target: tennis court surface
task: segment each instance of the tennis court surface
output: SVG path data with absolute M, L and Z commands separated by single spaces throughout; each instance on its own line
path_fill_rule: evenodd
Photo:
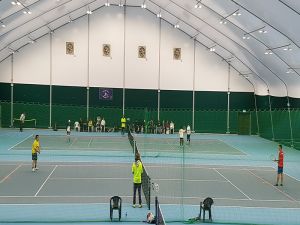
M 39 156 L 38 165 L 39 170 L 31 172 L 31 148 L 34 137 L 30 131 L 21 133 L 11 130 L 5 133 L 0 129 L 1 150 L 0 175 L 0 199 L 1 221 L 11 222 L 40 221 L 109 221 L 109 201 L 112 196 L 120 196 L 122 200 L 122 221 L 139 221 L 146 220 L 146 215 L 150 212 L 155 213 L 155 196 L 157 196 L 166 221 L 185 221 L 198 216 L 200 208 L 199 204 L 207 197 L 211 197 L 214 201 L 212 209 L 213 222 L 228 222 L 268 224 L 297 224 L 300 220 L 300 182 L 294 169 L 299 167 L 298 159 L 299 155 L 298 151 L 292 149 L 284 148 L 285 156 L 285 164 L 284 185 L 275 187 L 277 173 L 276 164 L 269 159 L 271 153 L 278 155 L 278 144 L 256 137 L 223 136 L 219 135 L 194 135 L 191 143 L 183 148 L 179 148 L 179 141 L 177 136 L 164 135 L 138 135 L 135 139 L 145 167 L 153 183 L 158 185 L 156 190 L 151 190 L 150 211 L 146 204 L 145 195 L 142 191 L 142 208 L 132 208 L 133 178 L 131 170 L 134 159 L 133 149 L 127 137 L 123 137 L 119 134 L 73 134 L 71 142 L 67 142 L 66 137 L 60 133 L 56 135 L 49 131 L 41 131 L 40 143 L 43 150 Z M 32 216 L 31 210 L 38 207 L 40 214 Z M 278 212 L 285 212 L 283 216 Z

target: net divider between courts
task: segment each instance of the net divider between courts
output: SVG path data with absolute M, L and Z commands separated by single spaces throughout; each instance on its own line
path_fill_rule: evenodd
M 156 218 L 155 216 L 156 220 L 156 225 L 166 225 L 164 217 L 161 210 L 160 205 L 158 201 L 158 197 L 156 195 L 155 200 L 155 208 L 156 216 L 155 214 Z
M 143 171 L 141 179 L 142 179 L 142 188 L 146 201 L 147 205 L 150 211 L 150 207 L 151 191 L 151 179 L 142 161 L 143 160 L 141 160 L 143 168 Z M 128 139 L 133 149 L 134 157 L 136 153 L 139 153 L 137 145 L 135 140 L 134 139 L 133 135 L 131 133 L 130 128 L 129 126 L 128 133 Z

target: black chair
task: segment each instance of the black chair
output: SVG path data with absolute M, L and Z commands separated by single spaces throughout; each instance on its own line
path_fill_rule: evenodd
M 122 204 L 122 200 L 119 196 L 115 196 L 111 198 L 110 201 L 110 218 L 112 221 L 113 214 L 113 210 L 115 209 L 119 211 L 119 222 L 121 218 L 121 210 Z
M 214 202 L 212 198 L 209 197 L 207 198 L 202 202 L 204 203 L 200 202 L 200 212 L 199 219 L 201 219 L 201 212 L 203 209 L 203 221 L 205 221 L 205 211 L 209 211 L 209 218 L 212 222 L 211 207 Z

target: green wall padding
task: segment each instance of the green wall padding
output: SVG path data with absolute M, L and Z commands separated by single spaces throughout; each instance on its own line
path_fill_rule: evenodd
M 49 85 L 42 85 L 22 84 L 14 84 L 13 91 L 13 101 L 15 102 L 36 103 L 45 104 L 49 104 L 50 100 L 50 89 Z
M 117 123 L 121 128 L 121 126 L 122 108 L 117 108 L 99 107 L 89 107 L 89 116 L 92 120 L 96 119 L 97 122 L 97 116 L 100 115 L 101 120 L 104 116 L 106 123 L 106 127 L 112 128 Z
M 0 83 L 0 101 L 10 101 L 11 99 L 11 84 L 9 83 Z
M 69 105 L 86 106 L 87 104 L 87 89 L 86 87 L 82 87 L 62 86 L 52 86 L 52 104 L 63 105 Z
M 227 111 L 223 110 L 206 110 L 202 111 L 199 110 L 195 111 L 195 132 L 206 133 L 226 133 L 227 129 Z
M 186 128 L 188 123 L 189 123 L 192 129 L 192 117 L 193 113 L 192 110 L 172 110 L 164 109 L 160 111 L 160 120 L 162 125 L 163 121 L 167 122 L 167 119 L 169 123 L 173 120 L 175 132 L 178 132 L 181 126 L 183 127 L 185 126 Z
M 11 124 L 10 119 L 11 121 L 11 103 L 9 102 L 0 102 L 1 108 L 1 123 L 2 127 L 9 127 Z
M 201 91 L 196 91 L 195 94 L 195 110 L 209 110 L 214 109 L 216 110 L 223 109 L 223 110 L 228 108 L 228 96 L 227 92 L 219 92 Z
M 156 90 L 151 90 L 133 89 L 126 89 L 125 92 L 125 108 L 157 108 L 158 106 L 158 91 Z
M 245 109 L 246 110 L 251 110 L 255 109 L 254 93 L 252 92 L 230 92 L 230 110 L 236 109 L 241 110 Z
M 271 118 L 270 111 L 266 110 L 260 110 L 256 113 L 258 113 L 258 117 L 260 133 L 260 136 L 267 139 L 271 140 L 273 137 L 272 131 Z
M 161 109 L 165 108 L 174 109 L 192 109 L 193 107 L 193 92 L 191 91 L 175 91 L 165 90 L 161 90 L 160 95 L 160 107 Z
M 288 110 L 275 110 L 277 111 L 272 111 L 273 126 L 274 132 L 274 139 L 276 140 L 280 139 L 284 139 L 288 140 L 291 139 L 291 135 L 290 122 L 289 114 Z

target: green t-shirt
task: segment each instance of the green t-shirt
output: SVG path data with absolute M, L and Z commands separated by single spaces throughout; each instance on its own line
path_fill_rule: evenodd
M 134 164 L 133 162 L 132 171 L 134 174 L 134 183 L 141 183 L 141 174 L 143 173 L 143 169 L 142 164 L 140 161 L 138 166 L 137 167 L 135 162 Z

